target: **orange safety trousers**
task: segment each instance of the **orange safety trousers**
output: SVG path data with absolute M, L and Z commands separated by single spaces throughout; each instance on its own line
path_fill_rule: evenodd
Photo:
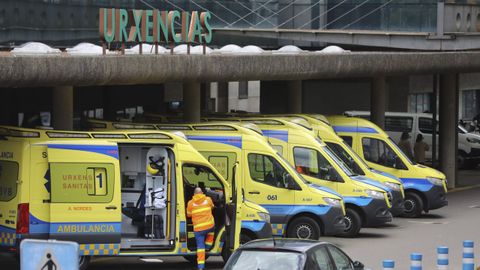
M 194 231 L 197 247 L 197 265 L 199 269 L 204 269 L 205 267 L 205 259 L 206 261 L 205 251 L 210 249 L 212 247 L 214 239 L 214 228 L 213 228 L 202 231 Z

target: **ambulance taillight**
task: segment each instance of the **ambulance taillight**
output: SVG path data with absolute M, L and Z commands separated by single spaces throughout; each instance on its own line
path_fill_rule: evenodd
M 19 234 L 28 234 L 29 232 L 29 205 L 28 203 L 18 204 L 17 219 L 16 233 Z

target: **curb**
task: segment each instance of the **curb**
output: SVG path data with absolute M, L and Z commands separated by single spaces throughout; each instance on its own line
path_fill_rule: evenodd
M 448 193 L 452 193 L 457 192 L 469 190 L 477 188 L 480 188 L 480 184 L 476 184 L 476 185 L 469 186 L 456 188 L 450 189 L 449 188 Z

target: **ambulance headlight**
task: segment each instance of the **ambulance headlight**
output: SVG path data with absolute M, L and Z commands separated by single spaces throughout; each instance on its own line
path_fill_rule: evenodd
M 336 207 L 341 207 L 341 200 L 336 199 L 332 198 L 324 198 L 324 200 L 329 206 Z
M 384 182 L 383 184 L 387 187 L 395 191 L 399 191 L 401 189 L 400 185 L 395 183 L 389 182 Z
M 367 190 L 364 192 L 366 192 L 368 196 L 373 198 L 376 199 L 385 199 L 384 194 L 382 192 L 373 190 Z
M 269 213 L 261 212 L 256 213 L 258 214 L 259 218 L 267 223 L 270 223 L 270 217 Z
M 435 185 L 439 186 L 443 186 L 443 180 L 438 178 L 430 177 L 425 178 L 432 184 Z

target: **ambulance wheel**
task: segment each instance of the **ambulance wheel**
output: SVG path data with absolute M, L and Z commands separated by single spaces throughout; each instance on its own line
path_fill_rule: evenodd
M 423 207 L 423 202 L 419 195 L 409 192 L 411 193 L 407 193 L 405 198 L 404 205 L 405 209 L 404 210 L 403 217 L 412 218 L 420 217 L 422 213 Z
M 346 210 L 345 221 L 346 227 L 344 231 L 341 235 L 341 236 L 346 237 L 354 237 L 358 235 L 360 230 L 362 226 L 362 221 L 360 215 L 354 209 L 348 208 Z
M 84 270 L 88 269 L 90 263 L 91 257 L 89 256 L 80 256 L 79 259 L 79 270 Z
M 294 219 L 288 226 L 287 231 L 287 235 L 289 238 L 308 239 L 318 240 L 321 234 L 321 230 L 319 224 L 313 219 L 309 217 L 303 216 Z

